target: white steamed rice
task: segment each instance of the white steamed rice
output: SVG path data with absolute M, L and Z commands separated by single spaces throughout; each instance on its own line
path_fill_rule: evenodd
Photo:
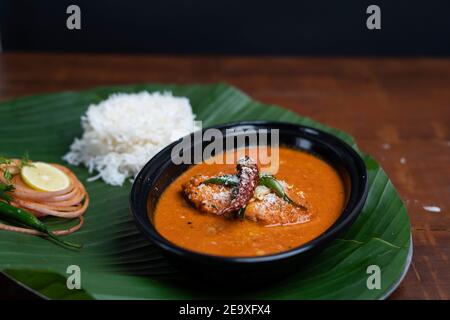
M 76 138 L 64 158 L 69 163 L 75 165 L 83 164 L 88 168 L 90 173 L 97 171 L 99 173 L 90 180 L 101 178 L 110 185 L 122 185 L 128 177 L 134 177 L 150 158 L 167 145 L 181 137 L 197 129 L 194 123 L 195 116 L 188 99 L 184 97 L 175 97 L 170 93 L 150 93 L 144 92 L 133 94 L 117 93 L 96 105 L 90 105 L 86 113 L 81 119 L 84 132 L 80 139 Z

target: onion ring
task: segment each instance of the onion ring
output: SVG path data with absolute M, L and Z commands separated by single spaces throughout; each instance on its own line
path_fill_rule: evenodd
M 25 228 L 13 226 L 1 223 L 0 224 L 0 230 L 10 231 L 15 232 L 26 234 L 42 236 L 47 236 L 46 234 L 36 230 L 32 229 Z M 84 222 L 84 218 L 81 216 L 77 218 L 81 221 L 78 224 L 68 229 L 55 230 L 51 232 L 57 236 L 67 235 L 72 233 L 75 232 L 80 229 Z
M 10 192 L 12 197 L 11 204 L 17 207 L 22 208 L 40 218 L 47 216 L 54 216 L 67 219 L 79 218 L 80 222 L 77 225 L 68 229 L 52 231 L 56 235 L 63 235 L 72 233 L 80 229 L 84 221 L 83 216 L 89 205 L 89 196 L 85 188 L 72 171 L 62 165 L 51 163 L 51 165 L 64 172 L 68 177 L 70 181 L 70 186 L 62 190 L 51 192 L 38 191 L 31 188 L 23 181 L 19 173 L 20 169 L 21 161 L 17 159 L 12 159 L 10 164 L 4 165 L 0 169 L 7 169 L 14 174 L 12 179 L 8 182 L 1 174 L 0 182 L 13 184 L 14 190 Z M 0 230 L 12 231 L 27 234 L 45 236 L 44 233 L 31 229 L 13 226 L 0 223 Z
M 63 190 L 50 192 L 38 191 L 32 189 L 25 184 L 19 175 L 15 175 L 11 181 L 15 188 L 14 192 L 17 197 L 26 198 L 32 200 L 36 200 L 38 201 L 47 199 L 58 196 L 64 195 L 73 190 L 73 185 L 71 182 L 70 186 Z

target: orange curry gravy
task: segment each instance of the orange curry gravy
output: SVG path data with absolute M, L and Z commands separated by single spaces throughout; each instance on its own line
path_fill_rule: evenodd
M 209 164 L 201 163 L 190 168 L 174 181 L 164 192 L 158 202 L 153 215 L 153 221 L 158 232 L 164 237 L 176 245 L 202 253 L 225 256 L 251 256 L 264 255 L 282 252 L 303 244 L 317 237 L 329 228 L 337 219 L 340 215 L 344 206 L 345 194 L 343 182 L 337 172 L 328 164 L 322 160 L 310 154 L 284 147 L 280 147 L 279 154 L 280 163 L 276 178 L 296 187 L 303 191 L 312 213 L 310 221 L 299 224 L 278 226 L 267 226 L 244 219 L 227 219 L 221 216 L 206 214 L 196 210 L 186 199 L 182 191 L 182 185 L 193 176 L 199 174 L 213 176 L 222 173 L 235 174 L 236 166 L 232 164 Z M 263 166 L 260 171 L 264 172 Z

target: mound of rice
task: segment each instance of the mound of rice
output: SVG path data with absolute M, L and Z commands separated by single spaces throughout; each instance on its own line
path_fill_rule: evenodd
M 92 180 L 101 178 L 110 185 L 122 185 L 128 177 L 134 177 L 150 158 L 167 145 L 181 137 L 197 129 L 194 123 L 195 116 L 188 99 L 183 97 L 175 97 L 170 93 L 155 93 L 142 92 L 134 94 L 117 93 L 96 105 L 90 105 L 86 113 L 81 119 L 84 132 L 81 139 L 76 138 L 69 151 L 63 158 L 69 163 L 75 165 L 83 164 L 88 168 L 90 173 L 97 171 L 97 175 L 89 179 Z

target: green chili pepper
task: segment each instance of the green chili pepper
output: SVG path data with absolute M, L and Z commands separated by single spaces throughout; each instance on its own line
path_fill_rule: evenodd
M 46 234 L 49 238 L 58 243 L 66 247 L 80 249 L 81 245 L 65 241 L 60 239 L 53 234 L 44 223 L 37 218 L 32 214 L 28 212 L 8 204 L 4 202 L 0 201 L 0 217 L 4 218 L 9 221 L 28 227 Z
M 234 175 L 221 175 L 223 176 L 212 177 L 202 182 L 205 184 L 215 184 L 229 186 L 237 186 L 239 183 L 239 179 Z
M 259 185 L 260 185 L 264 186 L 270 189 L 287 202 L 295 206 L 304 208 L 305 207 L 295 202 L 291 199 L 289 198 L 280 182 L 274 177 L 271 175 L 266 174 L 262 174 L 261 176 L 260 174 Z

